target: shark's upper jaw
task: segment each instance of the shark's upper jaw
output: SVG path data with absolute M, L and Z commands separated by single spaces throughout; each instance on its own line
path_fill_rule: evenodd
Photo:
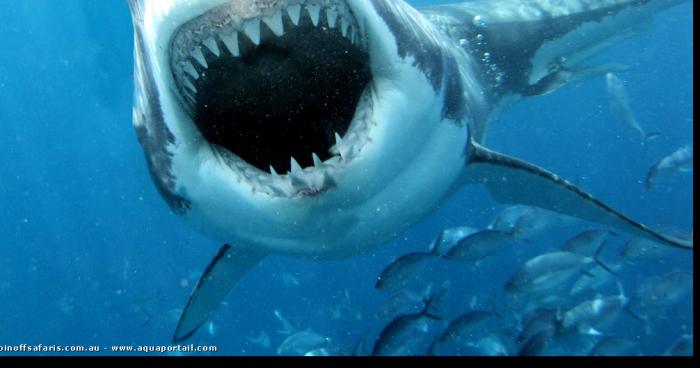
M 233 169 L 248 173 L 256 190 L 277 196 L 314 195 L 334 186 L 334 173 L 352 160 L 352 152 L 360 151 L 366 140 L 367 124 L 355 115 L 366 115 L 371 104 L 363 103 L 363 93 L 372 80 L 366 43 L 356 17 L 343 1 L 290 1 L 264 9 L 241 9 L 241 2 L 233 1 L 217 7 L 182 25 L 172 39 L 169 55 L 172 74 L 182 105 L 202 135 Z M 277 172 L 291 174 L 278 177 Z

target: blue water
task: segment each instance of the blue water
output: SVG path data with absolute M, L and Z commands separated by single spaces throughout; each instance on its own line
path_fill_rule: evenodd
M 0 299 L 0 345 L 36 344 L 85 345 L 168 345 L 179 313 L 200 273 L 221 245 L 194 232 L 169 211 L 150 181 L 143 156 L 131 126 L 132 82 L 132 30 L 127 6 L 122 0 L 0 1 L 0 33 L 4 42 L 0 54 Z M 689 230 L 692 226 L 692 172 L 660 177 L 654 190 L 646 192 L 642 183 L 650 164 L 681 146 L 692 143 L 693 120 L 692 89 L 692 4 L 686 3 L 658 16 L 651 30 L 599 55 L 597 59 L 630 64 L 634 68 L 623 74 L 638 120 L 650 131 L 662 131 L 662 136 L 645 146 L 609 113 L 604 78 L 594 78 L 516 105 L 501 116 L 490 134 L 489 146 L 549 168 L 653 228 Z M 251 271 L 212 318 L 213 331 L 201 330 L 191 342 L 204 345 L 217 345 L 221 355 L 273 354 L 285 336 L 274 332 L 281 327 L 274 314 L 275 308 L 304 328 L 329 336 L 337 346 L 351 346 L 366 333 L 369 346 L 387 321 L 373 316 L 388 295 L 374 290 L 375 279 L 389 262 L 408 251 L 421 250 L 444 228 L 465 225 L 483 227 L 504 206 L 494 202 L 481 187 L 466 187 L 441 208 L 391 242 L 367 254 L 340 261 L 318 262 L 272 256 Z M 416 279 L 431 278 L 437 284 L 450 279 L 449 292 L 439 311 L 448 319 L 468 310 L 473 295 L 483 308 L 504 297 L 503 285 L 521 262 L 558 245 L 582 227 L 555 230 L 528 249 L 507 252 L 478 266 L 431 261 Z M 640 325 L 628 316 L 622 316 L 613 333 L 629 337 L 640 336 L 645 354 L 661 354 L 681 333 L 692 333 L 692 296 L 670 308 L 652 334 L 646 337 Z M 629 295 L 644 278 L 677 269 L 692 270 L 691 251 L 671 251 L 669 257 L 624 270 L 623 278 Z M 330 308 L 345 301 L 346 290 L 353 307 L 362 312 L 361 321 L 347 315 L 334 321 Z M 246 338 L 265 330 L 270 335 L 270 348 L 250 344 Z M 300 284 L 284 286 L 282 273 L 293 274 Z M 411 2 L 417 5 L 436 3 L 428 0 Z

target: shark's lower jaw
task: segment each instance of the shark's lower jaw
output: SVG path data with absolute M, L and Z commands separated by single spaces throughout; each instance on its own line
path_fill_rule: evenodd
M 370 125 L 365 119 L 371 111 L 371 98 L 367 98 L 372 80 L 366 43 L 356 19 L 342 1 L 320 4 L 308 2 L 267 9 L 252 17 L 241 17 L 235 1 L 212 10 L 181 26 L 171 42 L 170 67 L 184 108 L 204 138 L 229 165 L 248 179 L 255 190 L 274 196 L 288 197 L 316 195 L 334 186 L 336 175 L 343 166 L 348 164 L 367 142 L 367 131 Z

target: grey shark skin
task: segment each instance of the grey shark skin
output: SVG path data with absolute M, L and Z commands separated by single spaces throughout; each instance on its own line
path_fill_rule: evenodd
M 648 229 L 547 170 L 483 148 L 489 123 L 502 108 L 526 96 L 547 93 L 575 79 L 576 70 L 607 70 L 579 65 L 591 54 L 635 32 L 657 12 L 681 2 L 673 0 L 572 0 L 560 3 L 540 0 L 484 0 L 417 10 L 399 0 L 129 0 L 135 31 L 135 86 L 134 123 L 155 186 L 173 211 L 199 230 L 225 243 L 204 273 L 184 309 L 173 340 L 180 341 L 192 335 L 206 321 L 244 273 L 270 253 L 319 259 L 348 257 L 377 246 L 421 219 L 464 183 L 483 183 L 497 201 L 537 206 L 609 225 L 668 245 L 691 248 L 693 244 Z

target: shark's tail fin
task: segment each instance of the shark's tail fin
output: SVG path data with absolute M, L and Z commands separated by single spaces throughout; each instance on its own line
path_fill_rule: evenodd
M 579 0 L 557 1 L 523 0 L 476 0 L 421 9 L 424 15 L 462 46 L 473 56 L 474 62 L 487 72 L 485 94 L 494 101 L 507 98 L 510 103 L 518 96 L 522 97 L 545 94 L 565 85 L 606 71 L 611 66 L 597 67 L 583 66 L 586 61 L 607 48 L 648 29 L 653 15 L 687 0 Z M 478 143 L 484 141 L 487 131 L 487 123 L 480 123 L 472 129 Z M 615 66 L 611 71 L 621 70 Z

